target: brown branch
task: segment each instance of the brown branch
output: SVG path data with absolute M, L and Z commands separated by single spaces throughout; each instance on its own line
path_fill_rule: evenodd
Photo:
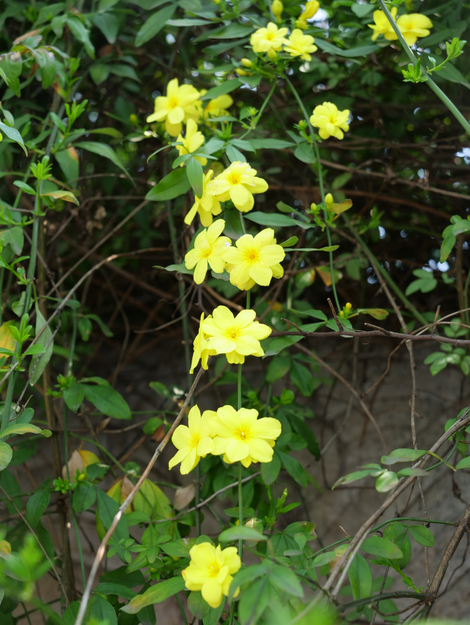
M 178 415 L 165 436 L 157 448 L 141 476 L 115 515 L 110 527 L 103 539 L 97 551 L 83 595 L 75 625 L 82 625 L 86 612 L 91 593 L 92 587 L 101 562 L 105 555 L 106 547 L 116 528 L 123 514 L 132 501 L 147 477 L 156 461 L 170 440 L 176 428 L 184 416 L 186 409 L 204 371 L 201 366 L 189 391 Z

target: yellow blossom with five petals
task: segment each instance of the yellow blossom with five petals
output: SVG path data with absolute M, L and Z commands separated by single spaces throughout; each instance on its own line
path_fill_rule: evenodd
M 285 257 L 284 249 L 275 243 L 274 232 L 271 228 L 265 228 L 254 237 L 249 234 L 243 235 L 236 241 L 236 245 L 225 250 L 223 258 L 228 264 L 227 270 L 230 274 L 230 282 L 242 290 L 248 290 L 256 284 L 263 286 L 269 286 L 272 278 L 281 278 L 284 272 L 280 263 Z
M 262 193 L 268 189 L 268 184 L 264 179 L 256 177 L 256 171 L 246 162 L 235 161 L 225 170 L 207 185 L 207 192 L 211 195 L 216 196 L 219 201 L 226 201 L 231 199 L 237 209 L 243 212 L 248 212 L 253 208 L 254 204 L 253 194 Z
M 271 335 L 271 330 L 268 326 L 255 321 L 256 314 L 255 310 L 242 310 L 235 318 L 231 311 L 225 306 L 219 306 L 212 312 L 212 317 L 202 321 L 202 330 L 208 338 L 206 348 L 215 350 L 217 354 L 225 354 L 230 364 L 244 364 L 246 356 L 251 355 L 259 357 L 265 355 L 259 341 Z
M 375 41 L 381 33 L 388 39 L 391 38 L 387 35 L 391 35 L 393 38 L 398 39 L 388 19 L 384 12 L 380 10 L 376 10 L 373 14 L 374 24 L 368 24 L 369 27 L 373 29 L 372 41 Z M 396 20 L 397 11 L 397 7 L 392 7 L 391 12 L 393 19 Z
M 201 197 L 195 196 L 195 202 L 183 221 L 187 224 L 191 224 L 196 214 L 199 213 L 201 224 L 205 227 L 211 226 L 214 217 L 222 212 L 219 199 L 215 196 L 208 193 L 207 187 L 213 176 L 214 172 L 211 168 L 206 174 L 203 174 L 203 192 Z
M 432 21 L 425 15 L 413 13 L 413 14 L 402 15 L 397 19 L 397 24 L 406 42 L 410 46 L 415 44 L 418 38 L 423 38 L 429 36 L 431 31 L 428 29 L 433 27 Z M 397 35 L 393 33 L 395 35 L 393 39 L 398 39 Z M 385 37 L 390 40 L 391 40 L 391 37 Z
M 224 596 L 228 596 L 233 576 L 241 567 L 241 561 L 236 547 L 229 547 L 222 550 L 220 546 L 215 547 L 207 542 L 192 546 L 189 553 L 191 559 L 188 567 L 181 572 L 187 589 L 193 591 L 200 591 L 204 600 L 213 608 L 219 607 L 222 602 Z
M 182 475 L 186 475 L 195 468 L 201 459 L 214 450 L 214 443 L 211 435 L 212 433 L 210 416 L 205 414 L 201 415 L 199 408 L 196 404 L 191 409 L 188 415 L 188 426 L 183 425 L 179 425 L 173 434 L 172 439 L 173 445 L 179 450 L 176 454 L 169 462 L 169 469 L 172 469 L 176 464 L 181 463 L 180 471 Z
M 210 117 L 218 117 L 228 115 L 228 108 L 233 105 L 233 99 L 229 94 L 224 94 L 208 101 L 205 109 L 201 100 L 196 103 L 196 107 L 199 111 L 200 119 L 210 124 Z M 203 89 L 199 91 L 201 97 L 207 93 L 207 90 Z
M 280 421 L 270 417 L 258 419 L 258 410 L 242 408 L 237 411 L 231 406 L 227 405 L 217 410 L 217 418 L 211 420 L 212 432 L 214 436 L 214 448 L 211 454 L 216 455 L 224 454 L 223 460 L 230 464 L 240 461 L 244 467 L 249 467 L 252 462 L 268 463 L 272 461 L 275 441 L 280 435 L 282 430 Z
M 177 138 L 177 142 L 181 144 L 175 146 L 180 155 L 186 154 L 190 154 L 197 151 L 204 143 L 204 136 L 198 129 L 196 122 L 192 119 L 188 119 L 186 128 L 185 137 L 180 134 Z M 196 156 L 196 160 L 204 167 L 207 163 L 207 158 Z M 185 163 L 181 163 L 181 168 Z
M 155 108 L 154 113 L 147 117 L 147 123 L 158 121 L 159 122 L 165 121 L 165 128 L 169 135 L 175 137 L 179 135 L 182 131 L 182 123 L 190 119 L 197 120 L 199 116 L 195 103 L 199 99 L 200 95 L 193 85 L 185 84 L 179 86 L 177 77 L 168 83 L 166 96 L 160 96 L 155 99 Z
M 223 254 L 231 244 L 231 240 L 225 236 L 220 236 L 225 227 L 225 220 L 217 220 L 208 228 L 199 233 L 195 239 L 194 248 L 185 255 L 185 267 L 190 270 L 195 267 L 193 278 L 196 284 L 201 284 L 204 280 L 209 266 L 215 273 L 223 273 L 226 264 L 222 257 Z
M 217 352 L 213 349 L 207 349 L 207 336 L 204 334 L 202 326 L 204 319 L 204 313 L 201 313 L 199 330 L 193 342 L 193 354 L 191 364 L 190 374 L 193 374 L 194 370 L 199 362 L 201 360 L 201 365 L 204 370 L 208 370 L 208 362 L 209 356 L 216 355 Z
M 311 59 L 311 53 L 316 52 L 318 48 L 314 44 L 314 38 L 309 35 L 304 35 L 301 29 L 295 29 L 289 37 L 288 42 L 284 47 L 284 50 L 289 53 L 292 57 L 296 57 L 300 56 L 301 60 L 310 61 Z
M 340 140 L 344 137 L 343 131 L 347 132 L 349 129 L 349 123 L 348 123 L 350 112 L 349 110 L 339 111 L 335 104 L 329 102 L 325 102 L 321 105 L 316 106 L 310 119 L 311 124 L 315 127 L 319 128 L 319 134 L 322 139 L 327 139 L 332 136 Z
M 267 53 L 270 58 L 273 59 L 277 57 L 276 52 L 281 50 L 283 44 L 286 42 L 285 37 L 288 31 L 288 28 L 278 28 L 278 26 L 272 22 L 269 22 L 267 27 L 256 30 L 250 37 L 250 44 L 255 53 Z

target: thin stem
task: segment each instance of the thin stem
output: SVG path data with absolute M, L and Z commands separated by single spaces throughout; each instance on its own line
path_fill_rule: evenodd
M 249 290 L 247 290 L 246 295 L 246 309 L 250 309 L 251 305 L 251 291 Z
M 239 518 L 239 527 L 241 528 L 243 525 L 243 505 L 242 482 L 242 465 L 239 461 L 238 472 L 238 496 Z M 239 364 L 238 369 L 238 410 L 240 410 L 242 406 L 242 364 Z M 240 559 L 242 556 L 242 539 L 239 539 L 239 550 L 238 548 Z
M 469 135 L 470 135 L 470 124 L 461 112 L 442 90 L 438 87 L 434 81 L 427 75 L 426 83 L 429 87 L 439 98 L 446 106 Z M 416 66 L 418 60 L 408 45 L 395 21 L 389 11 L 384 1 L 385 0 L 379 0 L 379 3 L 389 22 L 403 47 L 406 54 L 413 65 Z
M 184 622 L 184 625 L 188 625 L 188 624 L 184 610 L 180 599 L 178 595 L 179 594 L 176 594 L 176 598 L 182 614 Z
M 309 128 L 313 142 L 313 146 L 317 165 L 317 172 L 320 191 L 322 203 L 325 207 L 325 197 L 323 179 L 322 168 L 320 160 L 320 155 L 318 145 L 316 141 L 315 134 L 308 114 L 301 98 L 292 83 L 285 74 L 283 78 L 289 86 L 301 109 Z M 333 252 L 329 250 L 329 260 L 333 294 L 337 309 L 339 312 L 341 309 L 337 293 L 334 276 L 333 259 Z M 324 208 L 325 223 L 328 243 L 328 246 L 332 246 L 330 229 L 326 221 L 328 214 Z

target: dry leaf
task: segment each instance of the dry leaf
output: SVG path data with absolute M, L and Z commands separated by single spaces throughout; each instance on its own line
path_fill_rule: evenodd
M 190 485 L 183 487 L 177 489 L 175 493 L 174 502 L 173 506 L 175 510 L 180 511 L 187 507 L 194 497 L 195 495 L 195 484 L 190 484 Z

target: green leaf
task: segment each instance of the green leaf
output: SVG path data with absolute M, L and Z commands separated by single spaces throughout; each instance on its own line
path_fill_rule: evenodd
M 431 276 L 431 278 L 421 279 L 416 280 L 409 284 L 404 294 L 407 296 L 417 291 L 421 291 L 423 293 L 427 293 L 433 290 L 437 285 L 438 281 Z
M 397 485 L 398 481 L 398 476 L 394 472 L 386 471 L 376 479 L 376 490 L 379 492 L 387 492 L 393 489 Z
M 95 85 L 99 85 L 103 83 L 109 76 L 110 72 L 110 68 L 102 63 L 96 63 L 90 67 L 90 75 Z
M 286 348 L 298 342 L 305 337 L 299 336 L 287 336 L 285 337 L 278 337 L 271 339 L 265 352 L 263 358 L 276 355 L 281 352 Z
M 35 344 L 28 347 L 24 353 L 23 351 L 22 357 L 34 355 L 39 355 L 44 353 L 46 349 L 42 346 L 37 344 Z
M 281 467 L 281 463 L 280 459 L 278 455 L 275 450 L 272 461 L 268 463 L 261 463 L 261 477 L 265 485 L 269 485 L 273 483 L 277 480 Z
M 34 58 L 40 68 L 40 72 L 42 81 L 42 85 L 44 89 L 48 88 L 51 84 L 55 78 L 56 74 L 55 65 L 55 58 L 53 52 L 44 48 L 40 48 L 33 51 Z
M 13 452 L 12 448 L 5 442 L 0 440 L 0 471 L 3 471 L 10 463 L 12 458 Z
M 41 193 L 41 197 L 50 197 L 54 199 L 61 199 L 67 202 L 70 202 L 79 205 L 80 203 L 73 193 L 68 191 L 51 191 L 53 192 Z
M 72 33 L 77 40 L 84 44 L 85 49 L 88 55 L 89 56 L 94 59 L 95 57 L 95 49 L 93 45 L 90 40 L 90 32 L 85 26 L 79 18 L 74 16 L 69 16 L 66 21 L 69 28 Z
M 337 553 L 336 555 L 335 552 L 323 552 L 325 553 L 321 553 L 312 560 L 311 566 L 316 568 L 317 567 L 324 566 L 322 565 L 327 564 L 333 560 L 337 557 Z
M 95 590 L 95 592 L 100 594 L 107 595 L 115 595 L 130 600 L 134 598 L 137 594 L 135 591 L 124 585 L 110 582 L 101 582 Z
M 427 453 L 426 450 L 421 450 L 404 448 L 400 448 L 393 451 L 388 455 L 384 455 L 381 459 L 381 463 L 387 465 L 391 465 L 395 464 L 399 462 L 413 462 L 425 455 Z
M 141 82 L 139 77 L 134 68 L 129 65 L 123 64 L 113 64 L 110 68 L 110 72 L 115 75 L 119 77 L 126 78 L 133 80 L 137 82 Z
M 117 16 L 111 13 L 107 13 L 103 14 L 96 14 L 91 18 L 94 24 L 103 34 L 109 43 L 113 45 L 116 41 L 119 30 L 119 20 Z
M 207 602 L 204 600 L 200 591 L 192 591 L 189 595 L 187 604 L 188 608 L 192 615 L 198 619 L 202 619 L 206 617 L 209 613 L 211 609 Z
M 352 58 L 367 55 L 380 51 L 381 48 L 379 46 L 370 44 L 357 47 L 346 50 L 347 49 L 342 49 L 324 40 L 315 37 L 315 43 L 320 49 L 329 54 L 345 57 Z
M 456 468 L 457 470 L 462 469 L 466 469 L 470 468 L 470 456 L 469 456 L 460 460 L 456 466 Z
M 300 462 L 288 454 L 284 452 L 278 452 L 284 467 L 291 477 L 300 485 L 304 487 L 308 487 L 308 475 L 302 466 Z
M 293 359 L 291 365 L 290 378 L 292 382 L 305 398 L 311 396 L 314 390 L 314 382 L 312 374 L 306 367 Z
M 291 142 L 283 140 L 277 139 L 266 138 L 264 139 L 251 139 L 250 142 L 255 149 L 269 149 L 278 150 L 283 149 L 294 146 L 295 144 Z
M 24 151 L 27 156 L 28 152 L 24 144 L 23 138 L 19 131 L 12 127 L 8 126 L 2 122 L 0 122 L 0 130 L 11 140 L 15 142 L 21 146 Z
M 265 560 L 262 564 L 247 566 L 238 571 L 234 576 L 229 593 L 229 600 L 230 602 L 238 588 L 253 581 L 258 578 L 265 575 L 269 569 L 269 563 Z
M 230 542 L 238 540 L 246 540 L 267 541 L 267 537 L 262 534 L 256 530 L 252 528 L 244 526 L 233 526 L 228 529 L 223 531 L 219 536 L 219 542 Z
M 348 571 L 348 575 L 353 593 L 354 600 L 365 598 L 370 596 L 372 587 L 372 574 L 368 563 L 362 555 L 356 554 Z
M 0 433 L 0 439 L 7 438 L 18 435 L 23 435 L 28 433 L 37 434 L 41 434 L 47 438 L 51 436 L 50 430 L 42 430 L 39 427 L 29 423 L 12 423 Z
M 299 160 L 304 163 L 310 164 L 315 163 L 316 159 L 313 149 L 308 143 L 300 143 L 296 148 L 294 152 L 294 156 Z
M 374 10 L 374 5 L 372 4 L 358 4 L 356 3 L 351 6 L 352 11 L 357 17 L 362 18 L 366 16 Z
M 84 385 L 86 399 L 92 403 L 97 409 L 105 415 L 113 418 L 130 420 L 132 418 L 132 414 L 127 403 L 117 391 L 110 386 L 98 385 Z
M 390 540 L 376 536 L 371 537 L 366 539 L 361 546 L 362 550 L 369 554 L 374 555 L 388 559 L 399 559 L 403 557 L 403 554 L 399 547 Z
M 202 198 L 203 192 L 203 169 L 201 165 L 196 158 L 191 158 L 188 163 L 186 169 L 187 176 L 195 195 Z
M 274 565 L 269 573 L 269 580 L 272 585 L 281 591 L 297 597 L 303 597 L 304 591 L 298 578 L 293 571 L 285 566 L 278 565 Z
M 186 172 L 184 168 L 180 168 L 173 171 L 166 176 L 154 187 L 146 194 L 146 199 L 152 201 L 157 201 L 161 202 L 171 200 L 186 193 L 191 186 Z
M 108 159 L 112 162 L 118 167 L 130 178 L 130 177 L 122 162 L 116 152 L 108 145 L 103 143 L 97 142 L 80 142 L 74 145 L 76 146 L 74 147 L 83 149 Z
M 30 380 L 31 387 L 35 385 L 42 375 L 53 354 L 54 342 L 52 339 L 52 332 L 49 325 L 45 324 L 47 323 L 38 306 L 36 304 L 36 335 L 38 335 L 41 330 L 43 330 L 36 343 L 46 348 L 45 353 L 32 359 L 30 365 L 29 372 L 32 376 Z
M 417 543 L 425 547 L 432 547 L 435 542 L 434 537 L 431 531 L 427 527 L 420 525 L 410 525 L 409 530 L 411 534 Z
M 145 607 L 154 604 L 159 603 L 185 589 L 185 583 L 181 575 L 158 583 L 146 590 L 143 594 L 138 596 L 131 600 L 128 604 L 121 608 L 121 611 L 130 614 L 135 614 Z
M 51 494 L 49 488 L 45 489 L 41 488 L 34 493 L 29 499 L 26 506 L 26 512 L 25 516 L 27 521 L 33 528 L 37 526 L 42 516 L 46 510 L 49 504 Z
M 273 383 L 280 379 L 288 373 L 290 369 L 291 365 L 291 361 L 290 357 L 287 356 L 283 357 L 275 358 L 269 363 L 268 371 L 266 375 L 266 381 L 269 383 Z
M 32 195 L 36 195 L 36 192 L 33 187 L 32 187 L 28 184 L 22 181 L 18 180 L 13 182 L 14 185 L 22 190 L 26 193 Z
M 60 168 L 65 176 L 65 180 L 69 183 L 76 180 L 79 176 L 79 162 L 77 153 L 74 147 L 69 147 L 69 148 L 56 152 L 54 156 L 58 163 Z
M 364 309 L 360 308 L 362 309 L 358 309 L 358 313 L 365 314 L 367 314 L 378 320 L 382 320 L 386 318 L 389 314 L 386 310 L 378 308 L 370 308 Z
M 134 45 L 136 47 L 140 47 L 156 36 L 165 25 L 168 20 L 172 17 L 175 12 L 177 7 L 177 3 L 171 3 L 171 4 L 150 16 L 139 30 L 136 36 Z
M 240 87 L 242 83 L 239 79 L 232 79 L 225 81 L 220 85 L 212 88 L 207 91 L 200 99 L 204 101 L 205 100 L 214 99 L 218 97 L 229 93 Z
M 280 227 L 287 227 L 294 226 L 304 229 L 316 228 L 315 224 L 308 223 L 301 221 L 294 220 L 294 219 L 285 215 L 274 213 L 265 213 L 256 211 L 245 214 L 244 218 L 263 226 Z
M 96 623 L 105 623 L 108 625 L 117 625 L 118 622 L 116 613 L 112 605 L 105 599 L 99 595 L 95 594 L 91 605 L 90 612 L 90 619 L 92 620 L 96 619 Z
M 427 477 L 431 474 L 424 469 L 408 467 L 403 469 L 399 470 L 397 474 L 399 478 L 404 477 L 414 476 L 417 477 Z
M 338 486 L 351 483 L 372 475 L 373 475 L 374 471 L 370 469 L 366 469 L 368 470 L 363 470 L 354 472 L 340 478 L 333 484 L 332 489 L 333 490 Z
M 318 461 L 321 456 L 320 448 L 317 440 L 315 436 L 308 425 L 298 417 L 288 414 L 289 421 L 296 432 L 306 441 L 308 450 Z
M 97 518 L 102 524 L 105 530 L 108 531 L 119 509 L 119 504 L 113 499 L 99 488 L 96 488 L 97 506 L 97 510 L 96 514 Z M 115 534 L 118 540 L 123 538 L 125 539 L 129 538 L 128 528 L 125 516 L 123 514 L 116 527 Z
M 96 487 L 92 484 L 88 482 L 79 482 L 73 493 L 72 504 L 73 508 L 76 513 L 80 514 L 91 507 L 95 503 L 96 499 Z M 73 476 L 69 476 L 72 478 Z

